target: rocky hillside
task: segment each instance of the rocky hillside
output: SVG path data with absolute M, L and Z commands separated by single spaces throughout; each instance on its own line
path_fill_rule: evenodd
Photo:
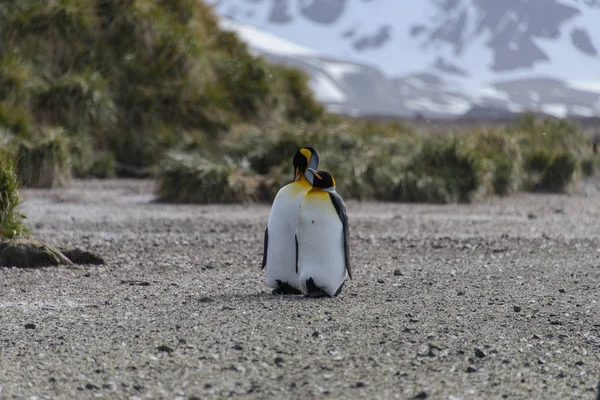
M 313 87 L 319 98 L 333 110 L 357 114 L 376 114 L 437 117 L 492 115 L 504 116 L 525 111 L 532 111 L 559 116 L 592 116 L 600 114 L 600 27 L 595 23 L 600 17 L 600 1 L 514 0 L 499 2 L 488 0 L 430 0 L 409 3 L 392 0 L 337 0 L 296 2 L 291 0 L 219 0 L 212 3 L 223 24 L 239 32 L 252 49 L 270 59 L 303 68 L 311 74 Z

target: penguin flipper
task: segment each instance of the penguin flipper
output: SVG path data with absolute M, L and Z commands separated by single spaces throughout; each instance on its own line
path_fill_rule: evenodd
M 299 251 L 297 235 L 295 235 L 295 257 L 296 255 L 295 262 L 295 270 L 297 274 L 298 272 L 298 265 Z
M 268 226 L 265 230 L 264 237 L 264 248 L 263 259 L 262 263 L 261 270 L 265 268 L 267 261 L 268 240 Z
M 343 200 L 339 194 L 335 193 L 329 193 L 332 203 L 342 223 L 343 227 L 344 242 L 345 264 L 348 275 L 352 280 L 351 266 L 349 247 L 350 242 L 349 231 L 348 216 L 347 218 L 346 206 Z

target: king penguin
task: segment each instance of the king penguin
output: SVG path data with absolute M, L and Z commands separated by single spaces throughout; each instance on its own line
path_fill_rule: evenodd
M 300 204 L 306 193 L 312 189 L 311 183 L 314 175 L 306 173 L 308 167 L 317 169 L 320 161 L 319 153 L 313 147 L 303 147 L 297 151 L 293 159 L 294 175 L 294 180 L 280 189 L 273 202 L 264 236 L 264 248 L 262 268 L 266 268 L 266 284 L 273 289 L 273 294 L 301 294 L 299 289 L 296 265 L 296 257 L 295 234 Z
M 335 297 L 340 293 L 347 277 L 352 278 L 349 248 L 349 229 L 345 203 L 342 198 L 335 190 L 335 180 L 327 171 L 319 171 L 309 168 L 308 173 L 313 175 L 312 183 L 313 187 L 305 196 L 301 204 L 296 231 L 298 282 L 303 294 L 310 297 L 320 297 L 324 296 Z

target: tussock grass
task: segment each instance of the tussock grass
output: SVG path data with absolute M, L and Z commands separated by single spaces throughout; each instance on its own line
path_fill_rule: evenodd
M 15 139 L 14 144 L 17 156 L 16 169 L 21 183 L 26 187 L 47 188 L 62 187 L 67 185 L 70 181 L 72 177 L 68 145 L 68 141 L 62 128 L 56 128 L 52 129 L 44 129 L 35 137 L 31 139 Z
M 18 180 L 15 171 L 14 162 L 9 155 L 4 149 L 0 148 L 0 238 L 12 238 L 16 236 L 27 236 L 29 232 L 23 221 L 25 217 L 19 210 L 21 199 L 18 192 Z
M 158 200 L 177 203 L 198 203 L 202 204 L 219 203 L 239 203 L 272 200 L 278 188 L 270 179 L 261 177 L 235 165 L 230 161 L 226 160 L 219 162 L 214 162 L 197 155 L 175 152 L 171 152 L 165 159 L 158 170 L 159 185 L 157 190 Z
M 209 7 L 197 0 L 160 1 L 138 0 L 63 0 L 55 2 L 24 1 L 4 3 L 0 8 L 0 107 L 0 126 L 23 138 L 30 139 L 34 132 L 49 128 L 62 127 L 70 137 L 85 136 L 91 140 L 93 154 L 112 153 L 117 173 L 127 176 L 155 167 L 166 150 L 185 148 L 187 140 L 202 137 L 214 138 L 228 131 L 232 125 L 249 122 L 255 125 L 301 121 L 316 121 L 323 113 L 323 107 L 315 101 L 304 74 L 294 69 L 272 65 L 252 55 L 234 33 L 221 31 Z M 74 162 L 75 176 L 82 176 L 81 166 Z M 110 158 L 104 155 L 98 166 Z

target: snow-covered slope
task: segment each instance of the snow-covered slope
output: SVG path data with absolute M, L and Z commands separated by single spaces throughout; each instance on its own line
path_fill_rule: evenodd
M 582 116 L 600 115 L 600 23 L 600 1 L 590 0 L 433 0 L 412 1 L 389 0 L 211 0 L 225 28 L 234 30 L 258 53 L 273 61 L 296 66 L 310 73 L 312 87 L 320 100 L 336 111 L 349 113 L 439 117 L 458 116 L 483 110 L 496 110 L 509 113 L 529 110 L 563 116 L 574 114 Z

